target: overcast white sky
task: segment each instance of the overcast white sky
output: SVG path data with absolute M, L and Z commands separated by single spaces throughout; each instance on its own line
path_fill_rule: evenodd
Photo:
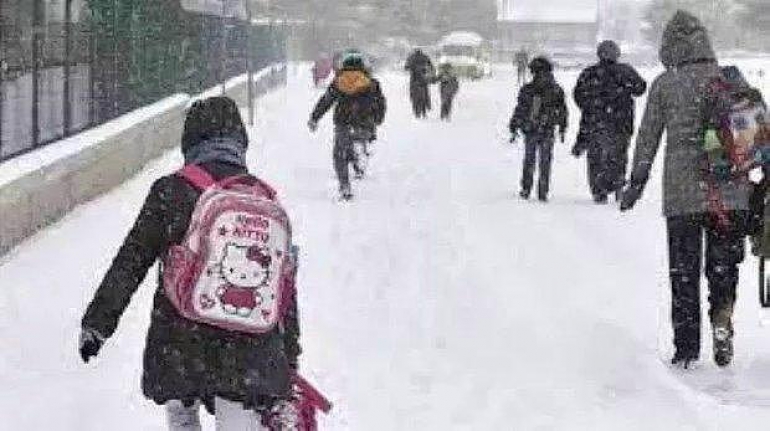
M 498 0 L 498 9 L 500 12 L 500 19 L 510 19 L 530 21 L 536 21 L 545 20 L 549 21 L 560 20 L 578 22 L 592 22 L 596 17 L 597 6 L 602 3 L 608 5 L 617 0 Z M 648 2 L 651 0 L 632 0 L 638 3 L 643 3 Z

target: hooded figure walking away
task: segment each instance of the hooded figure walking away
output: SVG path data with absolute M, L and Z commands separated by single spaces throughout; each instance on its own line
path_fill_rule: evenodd
M 552 64 L 546 59 L 542 57 L 534 58 L 529 66 L 533 79 L 520 90 L 517 105 L 510 121 L 509 128 L 512 135 L 511 142 L 515 141 L 520 131 L 525 135 L 525 151 L 523 171 L 521 181 L 520 197 L 528 200 L 532 189 L 536 159 L 539 159 L 538 199 L 543 202 L 547 202 L 550 186 L 550 178 L 555 132 L 556 127 L 562 143 L 564 143 L 568 120 L 568 114 L 563 90 L 554 79 Z
M 633 98 L 641 96 L 646 90 L 647 84 L 630 65 L 618 62 L 621 54 L 619 46 L 614 41 L 603 41 L 598 48 L 599 63 L 589 67 L 581 73 L 574 91 L 574 98 L 582 113 L 580 129 L 572 154 L 577 157 L 587 152 L 588 173 L 590 190 L 595 202 L 606 203 L 608 194 L 615 193 L 618 201 L 625 181 L 630 141 L 634 129 L 635 105 Z
M 527 76 L 527 70 L 529 62 L 529 55 L 526 49 L 523 46 L 520 50 L 515 53 L 514 58 L 514 64 L 516 68 L 517 72 L 517 86 L 519 87 L 523 86 L 526 82 Z
M 353 196 L 348 165 L 353 164 L 357 175 L 363 174 L 355 148 L 355 142 L 370 142 L 376 139 L 376 129 L 384 120 L 386 109 L 386 100 L 381 90 L 379 81 L 371 76 L 360 55 L 350 54 L 342 62 L 342 67 L 325 93 L 316 104 L 308 124 L 309 129 L 313 132 L 318 128 L 318 121 L 335 105 L 333 122 L 335 127 L 333 158 L 334 167 L 339 183 L 340 196 L 342 200 L 350 200 Z
M 170 431 L 201 431 L 198 413 L 200 404 L 216 414 L 217 430 L 257 430 L 263 418 L 282 403 L 290 393 L 292 369 L 296 369 L 300 352 L 298 319 L 295 294 L 281 326 L 261 335 L 227 330 L 194 321 L 182 316 L 165 291 L 163 276 L 158 278 L 144 356 L 142 390 L 147 398 L 166 407 Z M 190 226 L 196 204 L 202 193 L 181 173 L 161 177 L 154 183 L 136 220 L 101 283 L 82 320 L 80 354 L 85 362 L 97 355 L 103 344 L 115 331 L 121 316 L 149 270 L 157 261 L 168 262 L 170 248 L 183 242 Z M 236 105 L 230 98 L 216 97 L 194 103 L 186 117 L 181 146 L 186 165 L 198 166 L 216 181 L 237 177 L 245 183 L 270 188 L 249 174 L 246 165 L 247 135 Z
M 441 100 L 441 120 L 450 121 L 452 112 L 454 98 L 455 98 L 459 90 L 459 81 L 457 77 L 454 73 L 452 65 L 448 63 L 440 64 L 439 73 L 436 79 L 438 81 L 439 85 Z
M 700 21 L 689 13 L 678 11 L 667 25 L 663 34 L 660 58 L 666 69 L 652 84 L 642 124 L 637 139 L 631 175 L 622 199 L 621 211 L 630 210 L 640 197 L 646 184 L 664 131 L 667 135 L 663 179 L 663 211 L 667 221 L 670 278 L 672 294 L 672 320 L 675 352 L 671 362 L 686 367 L 699 358 L 701 337 L 700 282 L 705 237 L 705 273 L 709 287 L 710 319 L 712 327 L 714 361 L 721 366 L 729 365 L 733 356 L 733 329 L 732 318 L 739 275 L 739 265 L 744 259 L 744 232 L 750 189 L 746 176 L 736 176 L 714 185 L 708 181 L 703 168 L 707 156 L 705 142 L 711 84 L 722 77 L 707 31 Z M 720 198 L 719 205 L 729 220 L 727 225 L 714 216 L 709 198 L 711 184 Z
M 405 70 L 409 71 L 410 77 L 410 97 L 415 117 L 420 118 L 426 118 L 427 114 L 432 108 L 429 85 L 435 74 L 435 69 L 429 57 L 421 49 L 416 49 L 407 59 L 405 66 Z

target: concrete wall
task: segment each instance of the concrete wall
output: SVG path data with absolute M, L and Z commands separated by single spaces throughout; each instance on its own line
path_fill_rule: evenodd
M 93 129 L 0 164 L 0 256 L 36 232 L 61 218 L 77 205 L 90 200 L 118 186 L 141 170 L 146 164 L 179 144 L 184 120 L 184 113 L 191 100 L 221 93 L 221 88 L 214 88 L 197 97 L 181 94 L 140 109 Z M 286 66 L 275 66 L 254 75 L 256 98 L 286 83 Z M 226 93 L 243 107 L 249 102 L 246 76 L 232 79 L 226 86 Z

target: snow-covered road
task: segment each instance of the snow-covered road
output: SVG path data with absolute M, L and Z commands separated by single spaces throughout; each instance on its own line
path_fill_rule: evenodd
M 736 361 L 730 370 L 717 371 L 710 361 L 710 345 L 704 345 L 702 367 L 683 377 L 662 364 L 670 353 L 665 235 L 660 209 L 660 187 L 657 178 L 634 213 L 622 216 L 614 206 L 591 205 L 586 186 L 584 161 L 569 157 L 569 144 L 556 146 L 552 200 L 547 205 L 515 199 L 523 149 L 506 145 L 506 124 L 515 100 L 510 71 L 501 69 L 492 80 L 463 84 L 453 123 L 412 120 L 407 103 L 407 82 L 401 75 L 385 75 L 383 82 L 391 106 L 367 179 L 355 185 L 358 199 L 349 205 L 336 202 L 331 160 L 331 124 L 327 117 L 317 135 L 310 136 L 304 126 L 308 111 L 319 95 L 303 74 L 285 90 L 259 102 L 259 121 L 252 135 L 251 164 L 256 171 L 279 189 L 292 215 L 302 253 L 300 284 L 305 373 L 335 401 L 335 411 L 321 423 L 324 430 L 765 430 L 770 417 L 770 367 L 770 329 L 759 328 L 754 260 L 745 264 L 736 319 Z M 79 319 L 154 178 L 173 170 L 181 160 L 175 153 L 157 161 L 118 190 L 79 208 L 58 224 L 40 233 L 0 262 L 0 430 L 164 430 L 163 410 L 143 399 L 139 389 L 141 356 L 155 278 L 149 276 L 95 365 L 82 366 L 75 350 Z M 569 90 L 574 84 L 576 73 L 561 73 L 558 80 Z M 579 120 L 573 105 L 572 126 Z

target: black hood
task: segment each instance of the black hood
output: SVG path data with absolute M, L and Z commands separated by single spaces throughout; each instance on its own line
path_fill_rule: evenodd
M 662 63 L 668 68 L 681 66 L 685 64 L 699 62 L 716 61 L 716 57 L 707 31 L 698 18 L 686 12 L 679 10 L 669 22 L 664 31 L 659 55 Z
M 190 152 L 194 147 L 223 139 L 232 140 L 238 142 L 244 151 L 248 146 L 248 136 L 237 105 L 233 100 L 227 97 L 219 96 L 196 101 L 188 110 L 185 120 L 181 146 L 183 154 Z

